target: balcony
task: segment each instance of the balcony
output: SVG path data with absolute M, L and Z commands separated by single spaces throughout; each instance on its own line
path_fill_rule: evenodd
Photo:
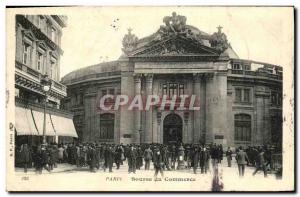
M 282 74 L 274 74 L 262 71 L 258 70 L 260 71 L 243 70 L 236 70 L 228 69 L 228 74 L 244 76 L 252 76 L 265 77 L 277 80 L 282 80 Z
M 39 72 L 22 63 L 18 61 L 15 61 L 16 74 L 22 76 L 20 77 L 26 78 L 26 79 L 36 83 L 36 86 L 40 86 L 40 82 L 42 77 L 42 74 Z M 66 96 L 66 86 L 60 83 L 53 80 L 51 80 L 52 84 L 52 86 L 51 90 L 59 94 L 61 94 L 64 96 Z
M 228 69 L 228 74 L 240 76 L 253 76 L 264 77 L 277 80 L 282 80 L 282 67 L 265 63 L 258 62 L 254 61 L 239 59 L 231 59 L 231 68 Z
M 244 74 L 244 71 L 242 70 L 232 70 L 232 72 L 230 73 L 235 74 Z
M 44 103 L 33 102 L 33 101 L 27 99 L 15 97 L 15 105 L 18 106 L 28 108 L 34 109 L 40 111 L 44 109 Z M 70 111 L 65 110 L 57 108 L 57 105 L 52 105 L 48 104 L 46 108 L 47 110 L 58 114 L 63 114 L 69 116 L 73 116 L 73 113 Z

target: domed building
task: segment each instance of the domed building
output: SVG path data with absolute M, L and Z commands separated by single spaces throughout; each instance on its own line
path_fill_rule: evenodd
M 71 72 L 62 78 L 62 83 L 67 86 L 67 98 L 63 100 L 63 106 L 74 113 L 74 122 L 80 141 L 85 142 L 91 141 L 95 142 L 134 143 L 217 143 L 226 146 L 276 144 L 281 144 L 282 134 L 282 67 L 260 62 L 240 59 L 229 43 L 226 36 L 222 31 L 222 27 L 217 27 L 217 32 L 210 34 L 201 31 L 196 27 L 186 24 L 187 18 L 173 12 L 172 16 L 163 17 L 163 23 L 155 33 L 147 37 L 139 39 L 129 30 L 123 39 L 123 53 L 118 60 L 94 65 Z M 164 107 L 160 107 L 161 101 L 156 103 L 148 109 L 133 110 L 124 106 L 117 109 L 102 110 L 99 103 L 105 95 L 116 95 L 108 101 L 113 107 L 116 103 L 117 95 L 127 95 L 130 102 L 137 94 L 146 99 L 148 95 L 157 95 L 160 100 L 166 94 L 168 99 L 176 96 L 175 107 L 168 104 Z M 197 108 L 184 107 L 186 103 L 180 104 L 183 95 L 187 95 L 189 102 L 194 94 Z

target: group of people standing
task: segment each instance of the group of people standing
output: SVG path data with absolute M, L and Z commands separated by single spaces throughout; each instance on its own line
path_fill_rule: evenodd
M 234 153 L 237 162 L 240 176 L 244 176 L 245 166 L 251 164 L 251 160 L 249 160 L 249 148 L 245 152 L 241 146 L 234 152 L 229 148 L 224 152 L 223 149 L 222 145 L 210 144 L 211 145 L 188 144 L 173 144 L 169 145 L 161 144 L 130 144 L 126 145 L 120 144 L 90 143 L 80 143 L 58 144 L 53 144 L 33 146 L 31 147 L 26 144 L 16 148 L 16 157 L 24 168 L 24 172 L 27 172 L 27 168 L 34 167 L 37 173 L 42 173 L 43 168 L 51 172 L 57 165 L 57 163 L 67 163 L 75 165 L 79 168 L 87 167 L 91 172 L 95 172 L 101 169 L 105 171 L 113 172 L 114 163 L 117 171 L 126 161 L 128 164 L 128 173 L 136 173 L 136 170 L 141 170 L 144 165 L 144 170 L 150 170 L 151 162 L 155 171 L 155 177 L 160 172 L 163 177 L 164 170 L 192 169 L 196 175 L 198 168 L 203 173 L 207 173 L 210 166 L 210 160 L 213 167 L 222 162 L 224 153 L 225 155 L 227 159 L 228 167 L 232 167 L 232 160 Z M 265 149 L 260 148 L 256 156 L 255 163 L 256 169 L 253 173 L 254 176 L 261 169 L 266 177 L 267 174 Z

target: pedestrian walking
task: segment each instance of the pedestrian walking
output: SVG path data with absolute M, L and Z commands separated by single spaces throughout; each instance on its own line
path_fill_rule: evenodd
M 197 170 L 200 159 L 200 155 L 199 148 L 196 146 L 195 145 L 191 152 L 192 158 L 191 167 L 192 165 L 194 174 L 197 174 Z
M 144 154 L 145 166 L 145 170 L 150 170 L 150 161 L 152 160 L 153 154 L 152 149 L 151 151 L 150 146 L 147 146 L 149 147 L 145 150 Z
M 237 165 L 238 163 L 239 176 L 242 177 L 244 176 L 245 169 L 245 165 L 246 165 L 248 160 L 249 160 L 247 155 L 246 152 L 245 153 L 242 147 L 240 147 L 236 155 Z
M 64 157 L 64 149 L 62 145 L 59 145 L 58 152 L 58 161 L 59 163 L 63 163 Z
M 131 145 L 129 150 L 128 151 L 127 160 L 128 158 L 128 173 L 129 173 L 133 172 L 135 175 L 136 169 L 136 165 L 137 153 L 135 147 L 132 145 Z
M 157 148 L 156 147 L 153 157 L 153 163 L 155 171 L 154 177 L 157 178 L 157 177 L 159 171 L 162 177 L 164 176 L 163 169 L 164 164 L 163 159 L 163 157 L 160 150 Z
M 225 154 L 226 154 L 227 161 L 228 165 L 228 167 L 231 167 L 232 156 L 232 152 L 229 146 L 228 148 Z
M 21 147 L 20 154 L 21 158 L 21 162 L 22 162 L 24 168 L 24 172 L 27 173 L 28 165 L 29 167 L 32 160 L 32 157 L 30 149 L 29 149 L 27 144 L 23 144 Z
M 256 164 L 256 168 L 254 172 L 253 171 L 253 176 L 255 176 L 257 172 L 261 170 L 262 172 L 263 170 L 264 176 L 265 177 L 267 177 L 267 171 L 266 166 L 265 153 L 263 149 L 262 148 L 259 150 L 259 154 L 257 155 Z

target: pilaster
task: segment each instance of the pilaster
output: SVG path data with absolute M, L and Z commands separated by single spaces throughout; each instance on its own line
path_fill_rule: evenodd
M 152 129 L 153 121 L 152 113 L 153 111 L 151 106 L 150 109 L 145 112 L 146 119 L 145 126 L 145 143 L 152 143 L 153 141 L 153 127 Z M 147 74 L 146 76 L 145 74 L 146 82 L 146 96 L 151 95 L 152 95 L 153 77 L 153 75 L 151 74 Z

